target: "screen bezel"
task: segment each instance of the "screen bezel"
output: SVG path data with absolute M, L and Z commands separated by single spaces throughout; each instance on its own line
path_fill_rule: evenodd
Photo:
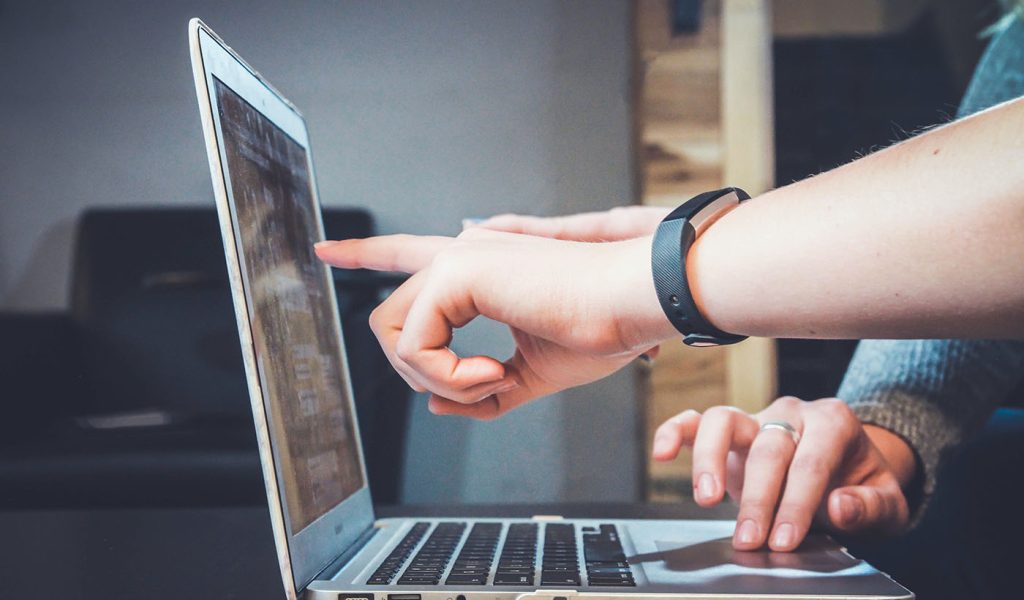
M 374 517 L 358 423 L 352 422 L 364 486 L 299 531 L 293 531 L 284 494 L 273 430 L 269 425 L 270 411 L 263 390 L 265 386 L 255 351 L 251 326 L 249 285 L 242 265 L 244 257 L 238 237 L 237 214 L 233 203 L 213 78 L 224 84 L 299 144 L 306 152 L 314 214 L 321 214 L 306 124 L 299 111 L 200 21 L 193 18 L 189 28 L 194 72 L 228 269 L 257 436 L 259 450 L 281 571 L 289 597 L 294 597 L 353 543 L 373 524 Z M 328 266 L 322 265 L 332 305 L 333 325 L 337 335 L 348 407 L 352 416 L 356 415 L 333 283 Z M 322 221 L 317 219 L 319 239 L 324 239 Z

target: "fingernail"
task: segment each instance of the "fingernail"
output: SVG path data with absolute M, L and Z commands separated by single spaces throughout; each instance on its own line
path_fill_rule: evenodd
M 515 381 L 511 381 L 506 384 L 495 389 L 492 393 L 503 393 L 511 391 L 519 387 L 519 383 Z
M 755 543 L 758 535 L 758 525 L 751 519 L 747 519 L 742 521 L 736 532 L 736 539 L 740 544 L 747 545 Z
M 863 513 L 863 508 L 862 503 L 859 498 L 849 494 L 842 494 L 839 499 L 839 511 L 844 525 L 851 525 L 856 523 L 860 520 Z
M 323 248 L 331 246 L 336 244 L 339 242 L 332 240 L 325 240 L 314 243 L 314 248 Z
M 711 500 L 715 495 L 716 489 L 714 477 L 709 473 L 703 473 L 698 480 L 698 495 L 701 500 Z
M 776 527 L 772 545 L 776 548 L 789 548 L 793 543 L 795 535 L 795 530 L 792 524 L 788 523 L 783 523 Z

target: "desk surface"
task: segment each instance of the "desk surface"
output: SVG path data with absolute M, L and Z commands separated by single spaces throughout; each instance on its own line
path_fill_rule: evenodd
M 48 590 L 59 591 L 62 600 L 151 600 L 212 599 L 279 600 L 284 597 L 277 569 L 266 507 L 233 507 L 225 508 L 11 511 L 0 512 L 0 598 L 42 597 Z M 548 504 L 538 505 L 401 506 L 377 508 L 379 517 L 412 516 L 449 517 L 527 517 L 537 514 L 554 514 L 582 518 L 729 518 L 735 514 L 731 506 L 706 511 L 693 504 L 667 505 L 643 504 Z

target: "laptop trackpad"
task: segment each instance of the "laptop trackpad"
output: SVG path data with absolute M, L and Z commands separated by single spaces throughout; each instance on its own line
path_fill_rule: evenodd
M 809 538 L 796 552 L 784 553 L 765 551 L 738 551 L 732 548 L 731 536 L 690 544 L 678 541 L 655 540 L 664 568 L 671 572 L 694 572 L 727 565 L 758 571 L 766 570 L 777 572 L 784 569 L 807 570 L 819 573 L 832 573 L 856 566 L 861 562 L 839 551 L 835 544 L 820 536 Z
M 868 594 L 903 596 L 902 588 L 861 560 L 852 557 L 841 549 L 835 542 L 823 535 L 811 535 L 796 552 L 780 553 L 767 551 L 743 552 L 732 549 L 731 538 L 735 523 L 731 521 L 690 521 L 662 522 L 656 523 L 630 523 L 628 527 L 636 552 L 628 557 L 630 564 L 642 566 L 649 585 L 656 587 L 664 585 L 682 591 L 727 594 L 769 594 L 852 595 Z

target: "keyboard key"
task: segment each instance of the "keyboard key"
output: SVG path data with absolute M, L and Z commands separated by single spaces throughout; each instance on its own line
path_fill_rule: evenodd
M 620 544 L 602 541 L 602 542 L 585 543 L 584 547 L 584 551 L 587 562 L 620 562 L 626 559 Z
M 408 575 L 403 575 L 398 582 L 398 586 L 436 586 L 439 581 L 440 581 L 438 577 L 412 577 Z
M 535 572 L 533 566 L 513 567 L 503 567 L 499 566 L 496 572 L 499 574 L 512 575 L 531 575 Z
M 493 561 L 503 524 L 497 523 L 476 523 L 471 529 L 455 561 L 446 581 L 447 585 L 481 585 L 485 584 Z
M 635 581 L 619 539 L 618 532 L 613 524 L 602 524 L 597 532 L 585 532 L 583 537 L 584 555 L 587 574 L 588 584 L 595 587 L 608 586 L 620 587 L 627 586 L 635 586 Z
M 581 586 L 578 562 L 579 558 L 574 525 L 562 523 L 548 523 L 545 528 L 545 539 L 542 560 L 541 585 L 548 586 Z
M 575 573 L 543 571 L 541 577 L 541 585 L 580 585 L 580 580 L 579 575 Z
M 448 585 L 485 585 L 487 578 L 487 574 L 481 574 L 479 575 L 451 575 L 447 578 L 446 583 Z
M 402 574 L 397 583 L 401 585 L 435 585 L 439 583 L 443 573 L 447 567 L 453 553 L 461 540 L 466 524 L 455 522 L 444 522 L 436 525 L 434 529 Z
M 402 565 L 408 558 L 412 550 L 421 540 L 430 527 L 430 523 L 422 522 L 416 522 L 407 533 L 370 577 L 366 583 L 372 585 L 386 585 L 390 583 Z
M 494 580 L 494 585 L 533 585 L 533 575 L 512 575 L 496 574 Z
M 509 525 L 496 570 L 494 580 L 494 585 L 533 585 L 535 577 L 535 567 L 537 551 L 538 525 L 534 523 L 516 523 Z

